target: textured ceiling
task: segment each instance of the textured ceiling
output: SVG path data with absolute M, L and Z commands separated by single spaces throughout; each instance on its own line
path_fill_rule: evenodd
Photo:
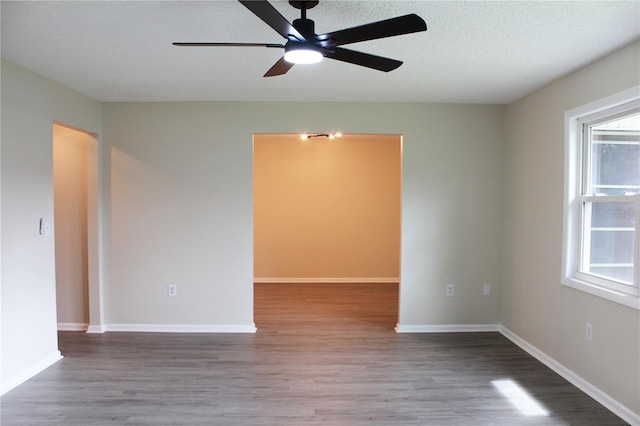
M 316 33 L 322 33 L 415 12 L 427 22 L 429 31 L 350 45 L 352 49 L 403 60 L 404 64 L 397 70 L 386 73 L 327 59 L 316 65 L 297 65 L 284 76 L 265 78 L 261 76 L 283 55 L 279 49 L 222 47 L 198 48 L 173 47 L 173 41 L 200 41 L 282 43 L 283 39 L 237 1 L 1 1 L 2 57 L 101 101 L 363 101 L 486 103 L 509 103 L 554 80 L 640 38 L 640 1 L 634 1 L 335 1 L 325 0 L 307 13 L 316 23 Z M 273 1 L 274 6 L 290 21 L 299 17 L 299 12 L 284 1 Z

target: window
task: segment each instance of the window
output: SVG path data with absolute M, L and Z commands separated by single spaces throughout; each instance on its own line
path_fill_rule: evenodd
M 640 201 L 640 110 L 639 89 L 637 88 L 565 113 L 566 130 L 565 215 L 562 283 L 640 310 L 639 288 L 640 276 L 640 233 L 638 229 Z

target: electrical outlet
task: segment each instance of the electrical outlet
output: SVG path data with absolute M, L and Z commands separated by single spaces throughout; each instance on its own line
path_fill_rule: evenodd
M 585 337 L 588 342 L 591 342 L 592 340 L 592 324 L 590 323 L 586 323 L 586 333 Z
M 446 296 L 449 297 L 453 297 L 454 295 L 454 285 L 452 284 L 448 284 L 446 287 Z
M 484 284 L 483 287 L 483 295 L 485 296 L 489 296 L 491 293 L 490 284 Z
M 173 297 L 177 296 L 177 287 L 175 284 L 171 284 L 169 285 L 168 286 L 168 296 Z

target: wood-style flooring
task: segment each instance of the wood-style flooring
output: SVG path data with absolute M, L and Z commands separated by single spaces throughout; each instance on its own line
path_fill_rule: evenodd
M 397 334 L 393 329 L 398 319 L 398 286 L 390 284 L 314 285 L 256 284 L 255 289 L 255 321 L 259 331 L 255 334 L 203 334 L 107 333 L 99 335 L 76 332 L 60 332 L 60 346 L 64 359 L 2 397 L 0 418 L 2 426 L 27 425 L 471 425 L 620 425 L 624 422 L 498 333 Z M 510 380 L 519 385 L 548 412 L 545 416 L 524 416 L 491 382 L 496 380 Z

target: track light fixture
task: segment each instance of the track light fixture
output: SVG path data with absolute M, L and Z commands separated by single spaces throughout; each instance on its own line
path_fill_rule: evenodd
M 334 133 L 326 133 L 306 134 L 302 134 L 301 137 L 302 140 L 306 140 L 311 138 L 324 137 L 328 138 L 334 140 L 332 139 L 338 138 L 342 136 L 342 133 L 338 132 Z

